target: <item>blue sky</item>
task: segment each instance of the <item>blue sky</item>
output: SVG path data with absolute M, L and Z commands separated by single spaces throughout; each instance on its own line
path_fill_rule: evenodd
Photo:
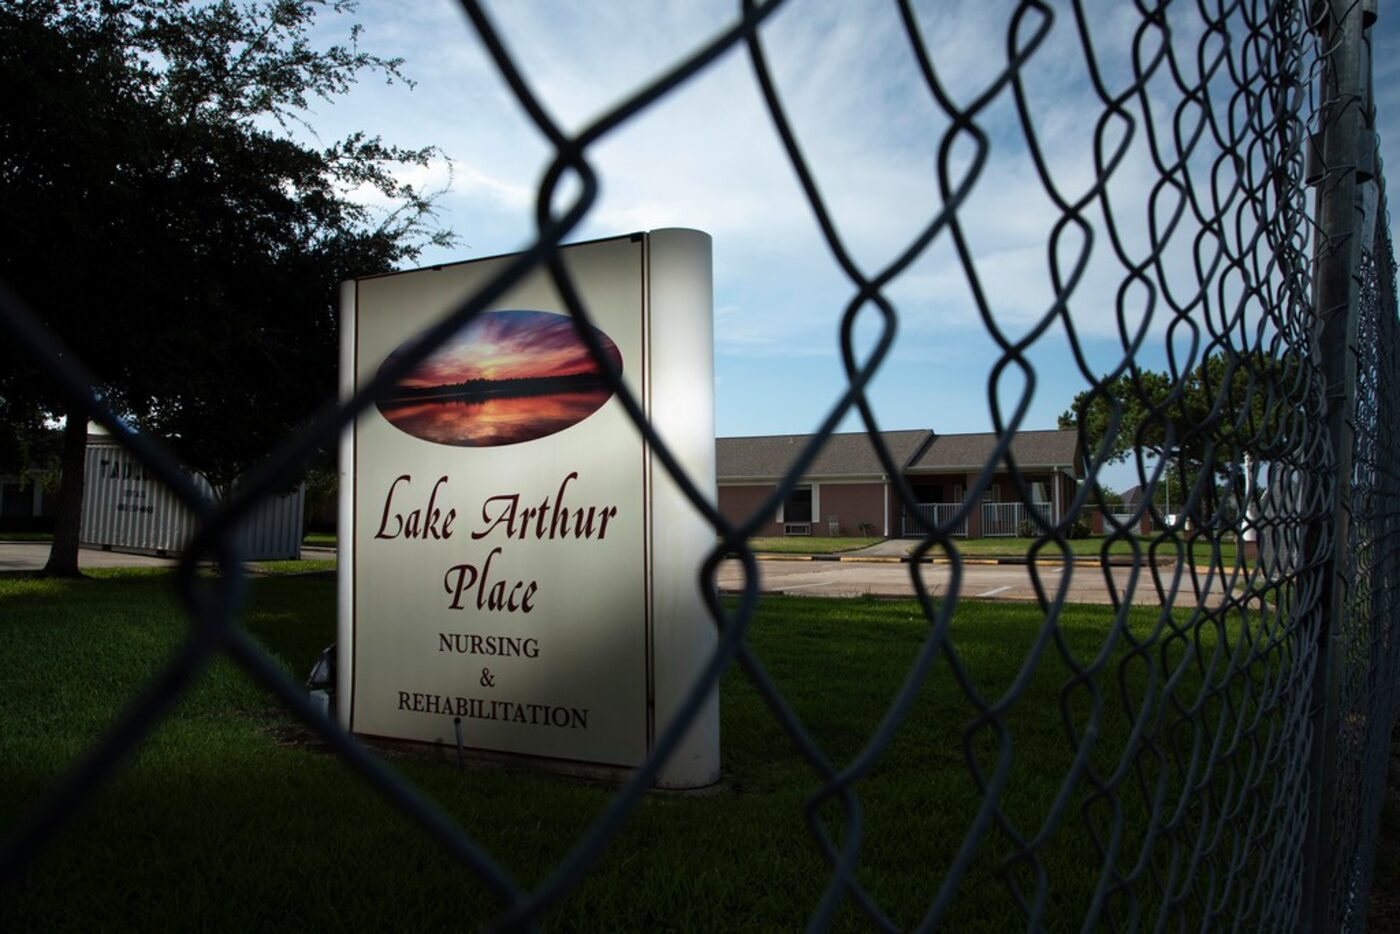
M 715 236 L 717 424 L 720 435 L 802 432 L 815 428 L 844 386 L 837 337 L 841 314 L 854 291 L 824 244 L 761 100 L 748 57 L 742 48 L 599 144 L 591 154 L 603 194 L 574 240 L 667 226 L 698 227 Z M 968 279 L 946 232 L 886 291 L 900 312 L 898 342 L 871 389 L 881 427 L 959 432 L 991 429 L 991 392 L 996 391 L 1008 416 L 1025 387 L 1014 368 L 990 391 L 988 377 L 999 355 L 989 324 L 1014 341 L 1042 321 L 1052 296 L 1046 245 L 1059 214 L 1037 178 L 1009 92 L 1002 91 L 979 121 L 991 143 L 986 169 L 960 214 L 976 277 Z M 764 29 L 765 49 L 783 100 L 851 255 L 869 275 L 891 260 L 939 209 L 938 146 L 949 124 L 923 85 L 893 2 L 799 2 L 779 12 Z M 424 264 L 512 252 L 530 242 L 536 187 L 551 152 L 509 94 L 459 8 L 446 0 L 388 3 L 365 0 L 355 17 L 365 25 L 364 47 L 404 58 L 415 89 L 368 80 L 335 104 L 319 103 L 309 118 L 326 140 L 359 128 L 404 145 L 436 144 L 447 157 L 409 176 L 430 188 L 443 188 L 440 219 L 461 238 L 455 249 L 425 253 Z M 490 13 L 539 97 L 566 128 L 577 129 L 734 17 L 736 2 L 575 2 L 523 0 L 491 5 Z M 1149 312 L 1140 289 L 1116 296 L 1125 268 L 1110 247 L 1101 212 L 1094 209 L 1095 243 L 1067 317 L 1052 323 L 1027 354 L 1037 376 L 1023 428 L 1049 428 L 1087 381 L 1071 353 L 1071 326 L 1092 373 L 1105 371 L 1122 357 L 1118 307 L 1130 332 L 1145 329 L 1144 365 L 1165 367 L 1170 312 L 1161 301 Z M 1070 200 L 1081 196 L 1092 180 L 1094 121 L 1098 113 L 1071 10 L 1055 2 L 1056 20 L 1025 76 L 1028 109 L 1055 185 Z M 917 5 L 934 64 L 951 97 L 966 104 L 1005 67 L 1011 2 L 949 0 Z M 1137 109 L 1138 132 L 1109 190 L 1125 256 L 1135 262 L 1148 252 L 1147 211 L 1153 177 L 1144 116 Z M 1385 161 L 1400 165 L 1400 17 L 1385 8 L 1376 29 L 1376 86 Z M 1089 6 L 1095 53 L 1106 84 L 1117 90 L 1130 80 L 1130 48 L 1140 20 L 1129 2 L 1103 2 Z M 1190 241 L 1197 229 L 1187 222 L 1168 247 L 1159 285 L 1178 295 L 1190 284 Z M 1180 93 L 1165 81 L 1154 86 L 1153 126 L 1168 135 Z M 1173 20 L 1174 50 L 1187 73 L 1195 74 L 1197 26 Z M 973 147 L 960 140 L 948 161 L 955 176 L 966 168 Z M 879 327 L 869 308 L 856 329 L 866 347 Z M 1136 481 L 1125 466 L 1105 478 L 1120 489 Z M 1199 173 L 1219 151 L 1205 144 L 1192 167 Z M 1059 249 L 1067 259 L 1081 248 L 1073 235 Z M 974 299 L 974 284 L 984 297 L 986 318 Z M 349 22 L 326 21 L 327 35 Z M 1224 298 L 1238 294 L 1225 276 Z

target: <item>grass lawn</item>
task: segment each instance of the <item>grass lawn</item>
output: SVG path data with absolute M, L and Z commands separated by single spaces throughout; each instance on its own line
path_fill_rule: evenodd
M 0 541 L 21 542 L 52 542 L 52 532 L 21 531 L 0 531 Z
M 752 547 L 756 552 L 790 554 L 830 554 L 857 550 L 884 540 L 878 537 L 860 537 L 778 536 L 752 538 Z M 955 539 L 958 549 L 963 556 L 976 557 L 1026 556 L 1034 539 L 1009 537 L 1005 538 Z M 1097 556 L 1101 554 L 1104 537 L 1068 540 L 1074 555 Z M 0 532 L 0 541 L 50 541 L 52 537 L 49 533 Z M 305 534 L 302 544 L 319 547 L 335 547 L 337 540 L 335 533 L 312 533 Z M 1191 547 L 1192 563 L 1205 564 L 1211 561 L 1210 543 L 1203 538 Z M 1233 566 L 1236 558 L 1236 545 L 1232 542 L 1221 542 L 1220 547 L 1221 559 L 1227 567 Z M 1113 555 L 1130 555 L 1132 550 L 1127 541 L 1119 540 L 1112 543 L 1108 552 Z M 1158 550 L 1158 556 L 1175 556 L 1175 548 L 1165 542 Z M 1058 553 L 1056 548 L 1046 548 L 1041 552 L 1048 556 Z M 308 570 L 316 561 L 303 562 L 303 570 Z M 930 553 L 938 557 L 941 550 L 936 548 Z M 1148 544 L 1145 540 L 1142 545 L 1145 554 Z M 911 539 L 909 551 L 914 547 Z
M 255 573 L 261 575 L 297 575 L 332 572 L 336 569 L 337 559 L 303 558 L 299 559 L 252 562 L 247 566 Z
M 751 540 L 751 547 L 756 552 L 795 554 L 825 554 L 851 551 L 869 546 L 883 540 L 879 537 L 862 537 L 779 536 L 775 537 L 756 537 Z
M 906 723 L 857 788 L 865 819 L 858 878 L 901 929 L 922 919 L 984 800 L 966 757 L 992 775 L 1002 729 L 1007 781 L 942 924 L 947 931 L 997 932 L 1027 927 L 1005 879 L 1033 898 L 1045 872 L 1040 926 L 1077 931 L 1105 862 L 1091 833 L 1118 846 L 1117 871 L 1131 877 L 1139 901 L 1111 894 L 1107 904 L 1121 927 L 1135 906 L 1148 928 L 1162 904 L 1153 877 L 1179 886 L 1168 928 L 1201 928 L 1200 898 L 1216 898 L 1226 868 L 1267 878 L 1256 842 L 1294 811 L 1274 775 L 1281 713 L 1254 700 L 1279 684 L 1284 655 L 1237 672 L 1202 698 L 1200 658 L 1236 647 L 1232 626 L 1201 625 L 1190 634 L 1128 658 L 1121 641 L 1106 648 L 1107 610 L 1071 607 L 1015 702 L 997 719 L 972 728 L 977 711 L 941 659 L 920 688 Z M 283 740 L 286 716 L 230 663 L 218 662 L 125 768 L 84 806 L 18 882 L 0 891 L 0 930 L 189 929 L 472 929 L 491 919 L 496 908 L 484 886 L 360 783 L 334 756 Z M 732 669 L 722 683 L 723 785 L 705 794 L 649 796 L 575 891 L 543 920 L 547 928 L 571 930 L 789 930 L 803 926 L 830 875 L 803 818 L 803 805 L 821 784 L 741 671 Z M 97 736 L 172 650 L 185 629 L 163 571 L 104 572 L 82 582 L 0 579 L 0 827 L 10 827 Z M 813 736 L 837 764 L 850 762 L 871 735 L 928 631 L 912 601 L 765 599 L 750 632 L 751 645 Z M 444 754 L 396 758 L 395 765 L 481 842 L 519 881 L 539 882 L 610 799 L 609 786 L 525 771 L 453 768 Z M 300 677 L 334 636 L 334 580 L 276 575 L 254 579 L 244 624 Z M 994 700 L 1012 683 L 1041 627 L 1039 613 L 1023 605 L 964 603 L 950 629 L 971 686 Z M 1145 728 L 1156 752 L 1126 751 L 1130 727 L 1120 696 L 1140 707 L 1150 676 L 1161 691 L 1163 665 L 1174 670 L 1173 705 L 1151 704 Z M 1062 717 L 1084 730 L 1096 700 L 1104 701 L 1098 742 L 1084 762 L 1114 789 L 1104 798 L 1083 778 L 1067 782 L 1076 750 Z M 1086 666 L 1102 649 L 1110 663 L 1094 690 L 1073 683 L 1062 651 Z M 1163 795 L 1158 811 L 1172 818 L 1147 842 L 1144 792 Z M 1181 872 L 1205 838 L 1198 889 L 1181 889 Z M 1224 765 L 1202 774 L 1193 755 L 1222 742 Z M 1134 636 L 1147 639 L 1157 614 L 1143 609 L 1129 619 Z M 837 929 L 869 929 L 848 903 L 837 917 Z M 1012 862 L 1017 838 L 1034 839 L 1034 861 Z M 1237 716 L 1250 730 L 1233 745 L 1223 727 Z M 828 802 L 818 813 L 840 838 L 839 810 Z M 1181 794 L 1188 767 L 1196 794 Z
M 956 547 L 961 554 L 972 557 L 1011 556 L 1017 557 L 1026 556 L 1036 539 L 1019 537 L 955 539 Z M 1107 538 L 1100 536 L 1069 540 L 1068 545 L 1074 555 L 1096 557 L 1101 555 Z M 1203 538 L 1188 546 L 1183 542 L 1183 551 L 1196 563 L 1205 564 L 1211 561 L 1211 542 Z M 1227 567 L 1233 565 L 1236 555 L 1236 545 L 1232 542 L 1221 542 L 1220 546 L 1221 558 Z M 1109 544 L 1109 555 L 1132 555 L 1132 547 L 1129 541 L 1120 539 Z M 1157 557 L 1176 557 L 1177 551 L 1171 542 L 1163 542 L 1157 549 Z M 1042 547 L 1040 554 L 1047 557 L 1059 556 L 1059 547 L 1052 543 Z M 1150 540 L 1141 540 L 1139 546 L 1144 557 L 1149 554 Z M 935 546 L 930 552 L 931 556 L 940 557 L 943 550 Z M 910 547 L 911 552 L 915 543 L 911 540 Z

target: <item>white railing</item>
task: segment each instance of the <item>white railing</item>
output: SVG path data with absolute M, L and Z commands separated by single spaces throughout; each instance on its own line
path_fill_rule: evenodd
M 913 508 L 929 526 L 943 526 L 952 522 L 956 513 L 961 507 L 961 503 L 922 503 Z M 907 509 L 902 520 L 903 527 L 902 534 L 907 537 L 918 537 L 923 535 L 923 529 Z M 966 537 L 967 531 L 966 518 L 951 529 L 949 534 Z
M 1032 517 L 1032 509 L 1047 523 L 1053 523 L 1052 504 L 1047 502 L 1039 502 L 1028 505 L 1019 502 L 1007 503 L 995 503 L 989 502 L 982 505 L 982 533 L 984 537 L 997 537 L 1016 536 L 1020 534 L 1023 523 L 1031 523 L 1038 534 L 1040 526 L 1034 524 Z
M 1033 522 L 1030 510 L 1035 510 L 1049 525 L 1054 523 L 1053 504 L 1048 502 L 1037 502 L 1029 505 L 1018 503 L 982 503 L 982 536 L 987 537 L 1006 537 L 1019 535 L 1023 522 Z M 954 517 L 963 504 L 959 503 L 923 503 L 904 511 L 902 523 L 902 534 L 907 537 L 919 537 L 924 533 L 912 513 L 916 512 L 930 525 L 945 526 L 953 522 Z M 965 518 L 950 530 L 950 535 L 967 536 L 967 523 Z

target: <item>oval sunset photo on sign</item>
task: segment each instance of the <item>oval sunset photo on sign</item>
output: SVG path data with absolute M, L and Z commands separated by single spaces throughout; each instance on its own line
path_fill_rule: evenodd
M 464 326 L 406 376 L 376 405 L 386 420 L 409 435 L 438 444 L 473 447 L 508 445 L 534 440 L 562 431 L 589 417 L 613 395 L 569 317 L 556 313 L 528 310 L 507 310 L 483 313 Z M 615 343 L 597 328 L 592 329 L 617 372 L 622 373 L 622 357 Z M 388 366 L 404 351 L 402 346 L 389 355 L 383 366 Z

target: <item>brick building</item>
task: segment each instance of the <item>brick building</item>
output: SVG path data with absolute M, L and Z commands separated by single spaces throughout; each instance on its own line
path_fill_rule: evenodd
M 802 535 L 882 535 L 890 537 L 918 534 L 917 519 L 901 506 L 888 472 L 865 432 L 834 434 L 803 473 L 791 495 L 755 533 L 761 536 Z M 1051 524 L 1059 521 L 1084 476 L 1083 458 L 1078 451 L 1075 431 L 1019 431 L 1012 440 L 1010 452 L 1027 487 L 1023 498 L 1003 464 L 983 496 L 981 506 L 970 511 L 955 532 L 972 537 L 1014 535 L 1025 528 L 1031 510 L 1039 511 Z M 921 429 L 881 432 L 881 438 L 892 456 L 892 465 L 908 482 L 918 501 L 917 509 L 929 522 L 946 523 L 954 518 L 996 445 L 995 433 L 941 434 Z M 744 520 L 773 492 L 811 436 L 783 435 L 716 439 L 719 509 L 733 522 Z

